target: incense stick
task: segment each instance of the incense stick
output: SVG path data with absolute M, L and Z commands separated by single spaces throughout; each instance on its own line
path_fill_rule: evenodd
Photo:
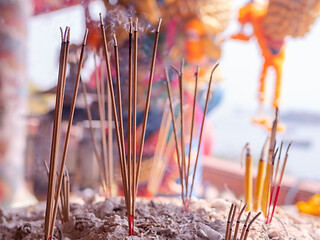
M 58 154 L 59 147 L 58 140 L 59 142 L 61 120 L 63 103 L 65 82 L 66 78 L 66 68 L 68 56 L 70 36 L 70 32 L 68 26 L 65 30 L 65 33 L 62 39 L 60 55 L 59 72 L 56 98 L 54 119 L 51 149 L 50 160 L 48 187 L 48 192 L 47 197 L 45 219 L 45 238 L 48 239 L 49 237 L 49 231 L 51 222 L 54 193 L 56 178 L 55 174 L 56 170 L 57 152 Z M 62 32 L 61 27 L 60 30 Z
M 137 87 L 138 89 L 137 83 L 138 79 L 137 76 L 138 72 L 137 65 L 138 61 L 137 57 L 138 51 L 138 19 L 136 18 L 134 30 L 134 47 L 133 66 L 134 64 L 133 71 L 133 110 L 132 108 L 133 114 L 133 131 L 132 136 L 133 141 L 132 143 L 133 145 L 132 156 L 132 201 L 131 206 L 133 214 L 135 210 L 135 200 L 136 184 L 135 186 L 136 178 L 136 159 L 137 153 L 136 155 L 137 148 L 136 144 L 137 138 L 136 134 L 137 122 Z
M 248 203 L 246 203 L 242 208 L 240 211 L 240 212 L 237 219 L 235 230 L 233 238 L 233 240 L 237 240 L 237 236 L 240 223 L 241 217 L 243 213 L 246 209 L 248 205 Z
M 191 199 L 194 183 L 197 166 L 200 150 L 202 138 L 204 126 L 205 119 L 207 111 L 209 99 L 210 97 L 211 88 L 212 84 L 213 74 L 216 69 L 219 65 L 219 63 L 217 63 L 214 67 L 211 73 L 210 77 L 209 84 L 207 92 L 206 100 L 204 112 L 201 126 L 200 131 L 199 141 L 196 158 L 194 168 L 191 187 L 189 198 Z
M 270 183 L 272 179 L 273 178 L 269 178 L 272 176 L 273 169 L 272 168 L 273 164 L 273 160 L 272 158 L 274 151 L 275 147 L 276 135 L 278 119 L 278 107 L 276 110 L 276 113 L 271 132 L 270 143 L 268 157 L 266 172 L 265 178 L 264 180 L 263 195 L 262 199 L 261 208 L 263 212 L 265 217 L 266 217 L 270 194 Z
M 181 188 L 181 195 L 184 206 L 185 204 L 184 183 L 183 178 L 183 173 L 181 160 L 180 155 L 178 140 L 176 126 L 174 112 L 173 107 L 171 90 L 167 68 L 166 67 L 165 71 L 167 87 L 168 95 L 170 106 L 171 116 L 173 129 L 175 140 L 176 147 L 176 151 L 178 163 L 179 172 L 180 176 Z
M 282 166 L 280 177 L 278 182 L 275 196 L 273 204 L 273 208 L 270 219 L 269 219 L 268 223 L 271 223 L 272 219 L 274 214 L 275 208 L 277 204 L 278 199 L 281 186 L 282 180 L 284 173 L 288 157 L 288 153 L 290 148 L 292 144 L 292 142 L 291 141 L 289 145 L 288 145 L 285 157 L 284 162 Z
M 139 180 L 141 164 L 143 153 L 144 144 L 146 129 L 147 122 L 149 110 L 151 93 L 155 66 L 157 50 L 161 23 L 163 19 L 158 19 L 158 24 L 155 35 L 154 45 L 152 59 L 150 73 L 148 87 L 146 102 L 142 130 L 140 146 L 139 152 L 139 156 L 137 165 L 135 183 L 135 192 L 134 194 L 136 198 L 137 192 L 137 188 Z M 133 212 L 135 208 L 134 206 L 133 210 Z
M 255 211 L 259 210 L 261 202 L 263 187 L 263 180 L 265 169 L 265 152 L 267 148 L 269 141 L 269 137 L 268 137 L 265 142 L 261 152 L 258 168 L 258 171 L 255 186 L 253 204 L 253 210 Z
M 244 196 L 244 202 L 246 202 L 248 204 L 247 211 L 252 209 L 252 170 L 252 166 L 251 151 L 248 143 L 246 146 L 246 156 L 245 173 L 245 177 Z
M 122 145 L 120 137 L 119 125 L 118 121 L 117 112 L 114 93 L 112 81 L 111 70 L 110 65 L 108 48 L 107 44 L 106 35 L 104 28 L 104 24 L 103 22 L 101 12 L 100 15 L 100 22 L 102 35 L 103 39 L 103 43 L 105 56 L 105 60 L 107 69 L 108 83 L 110 91 L 112 105 L 113 115 L 116 133 L 117 143 L 119 156 L 120 164 L 121 174 L 124 184 L 123 183 L 124 191 L 124 195 L 127 196 L 127 182 L 126 175 L 124 171 L 123 157 L 122 154 Z M 126 205 L 128 208 L 128 203 L 126 200 Z
M 56 218 L 58 202 L 58 198 L 60 193 L 62 181 L 63 174 L 66 161 L 67 152 L 69 140 L 70 136 L 74 113 L 76 101 L 80 79 L 80 75 L 82 67 L 84 56 L 84 50 L 86 43 L 88 32 L 86 29 L 85 34 L 83 40 L 78 68 L 78 69 L 75 86 L 74 89 L 72 101 L 69 118 L 67 131 L 65 140 L 63 153 L 58 183 L 56 191 L 55 202 L 51 223 L 49 231 L 49 237 L 52 237 Z
M 125 197 L 126 205 L 128 213 L 128 219 L 131 215 L 130 200 L 130 193 L 128 190 L 129 180 L 129 176 L 128 176 L 126 159 L 125 148 L 124 134 L 123 125 L 122 104 L 120 76 L 119 61 L 118 48 L 116 36 L 117 35 L 113 34 L 114 46 L 114 54 L 115 60 L 116 74 L 117 90 L 118 110 L 119 125 L 120 135 L 120 144 L 122 144 L 121 148 L 122 154 L 122 164 L 124 179 L 123 185 L 125 185 L 124 189 L 127 189 L 124 191 Z
M 254 221 L 258 218 L 261 213 L 260 211 L 259 214 L 258 212 L 250 222 L 247 228 L 246 229 L 245 235 L 244 236 L 244 240 L 246 240 L 248 236 L 250 229 L 250 228 Z
M 229 239 L 229 235 L 231 234 L 230 232 L 231 218 L 233 214 L 235 206 L 236 205 L 232 203 L 231 207 L 230 208 L 228 217 L 227 222 L 226 230 L 225 235 L 225 240 L 228 240 Z
M 282 149 L 283 145 L 283 143 L 282 141 L 280 147 L 280 151 L 279 153 L 277 162 L 276 169 L 274 176 L 273 180 L 272 178 L 271 187 L 271 191 L 269 205 L 267 211 L 267 218 L 266 223 L 267 223 L 270 216 L 271 205 L 274 200 L 275 196 L 274 191 L 275 193 L 275 186 L 278 173 L 279 166 L 281 154 Z
M 181 134 L 181 138 L 180 142 L 181 146 L 180 145 L 181 155 L 181 160 L 184 177 L 184 179 L 182 179 L 185 183 L 186 193 L 187 195 L 188 187 L 187 182 L 187 178 L 189 177 L 187 174 L 185 156 L 185 148 L 184 129 L 184 108 L 183 110 L 184 104 L 184 91 L 183 76 L 184 58 L 183 60 L 182 58 L 180 71 L 173 67 L 173 68 L 177 73 L 179 77 L 179 86 L 180 104 L 180 108 Z
M 131 110 L 132 104 L 132 53 L 132 21 L 130 17 L 129 22 L 129 52 L 128 73 L 128 81 L 129 85 L 128 90 L 128 138 L 128 173 L 127 171 L 128 179 L 128 185 L 129 203 L 129 207 L 130 211 L 129 212 L 129 216 L 133 214 L 131 214 L 132 208 L 132 201 L 131 203 L 132 197 L 132 181 L 133 183 L 131 166 L 132 162 L 132 133 L 131 135 L 132 129 L 132 108 Z M 130 223 L 129 225 L 129 230 L 130 234 L 132 231 L 132 227 Z M 135 151 L 133 151 L 133 154 L 135 154 Z
M 106 86 L 107 96 L 107 109 L 108 127 L 108 168 L 109 172 L 108 177 L 109 177 L 110 193 L 112 197 L 112 189 L 114 176 L 113 169 L 113 134 L 112 113 L 111 98 L 110 91 L 108 83 Z
M 197 96 L 198 81 L 199 71 L 199 67 L 198 65 L 195 74 L 195 81 L 194 96 L 192 112 L 191 130 L 190 134 L 189 151 L 188 161 L 187 168 L 186 182 L 186 186 L 188 186 L 188 184 L 189 174 L 191 161 L 192 145 L 193 136 L 194 126 L 195 112 Z M 186 189 L 186 195 L 188 195 L 188 187 Z
M 237 205 L 234 205 L 233 211 L 231 219 L 231 224 L 230 222 L 229 230 L 228 239 L 225 240 L 231 240 L 233 225 L 234 220 L 236 211 L 237 209 Z
M 249 212 L 246 219 L 244 224 L 242 230 L 240 238 L 240 240 L 244 240 L 243 239 L 245 235 L 246 230 L 249 219 L 251 215 L 251 212 Z
M 101 126 L 100 131 L 101 129 L 102 146 L 103 154 L 103 162 L 105 177 L 105 181 L 107 185 L 107 187 L 109 191 L 109 195 L 111 195 L 111 187 L 108 176 L 108 172 L 107 153 L 106 132 L 105 121 L 105 90 L 103 73 L 102 62 L 102 51 L 99 51 L 100 63 L 100 85 L 101 83 L 100 89 L 101 113 L 100 118 Z

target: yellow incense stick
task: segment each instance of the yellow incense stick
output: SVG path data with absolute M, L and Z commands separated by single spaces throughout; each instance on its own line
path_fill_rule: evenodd
M 252 180 L 252 162 L 251 153 L 249 145 L 247 145 L 246 148 L 246 155 L 245 172 L 245 176 L 244 195 L 244 203 L 245 201 L 248 205 L 246 209 L 246 211 L 250 211 L 252 208 L 252 189 L 253 185 Z
M 269 205 L 270 191 L 270 183 L 272 178 L 273 168 L 273 156 L 275 145 L 275 141 L 277 128 L 278 116 L 278 109 L 276 109 L 276 113 L 275 120 L 274 120 L 271 132 L 270 143 L 268 155 L 268 160 L 267 164 L 266 173 L 264 181 L 263 192 L 261 204 L 261 209 L 265 217 L 266 217 L 268 205 Z
M 269 141 L 269 137 L 268 137 L 265 142 L 261 153 L 258 167 L 258 171 L 256 180 L 255 185 L 254 195 L 253 200 L 253 211 L 258 211 L 260 208 L 261 201 L 262 197 L 263 185 L 263 179 L 266 167 L 265 160 L 265 151 L 268 145 Z

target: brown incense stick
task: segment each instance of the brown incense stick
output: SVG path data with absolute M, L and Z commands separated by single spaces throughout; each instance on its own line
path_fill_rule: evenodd
M 181 146 L 181 160 L 184 177 L 183 182 L 184 180 L 184 182 L 187 194 L 188 188 L 187 181 L 188 177 L 186 169 L 185 152 L 185 148 L 184 129 L 184 108 L 183 110 L 184 104 L 184 87 L 183 76 L 184 58 L 183 60 L 182 58 L 180 71 L 176 69 L 176 68 L 172 66 L 172 68 L 176 71 L 179 76 L 179 85 L 180 105 L 180 113 L 181 119 L 180 117 L 181 125 L 181 142 L 180 140 Z
M 191 187 L 189 198 L 191 199 L 194 183 L 197 166 L 200 150 L 204 125 L 206 115 L 209 101 L 211 89 L 212 84 L 213 74 L 215 70 L 219 65 L 219 63 L 217 63 L 214 67 L 211 73 L 206 99 L 205 107 L 203 117 L 201 126 L 200 131 L 199 141 L 196 158 L 194 168 Z
M 124 178 L 125 181 L 123 183 L 125 186 L 126 191 L 124 191 L 125 197 L 125 198 L 127 205 L 128 216 L 132 215 L 131 214 L 131 211 L 129 199 L 130 194 L 128 190 L 128 185 L 129 181 L 128 176 L 126 159 L 125 148 L 124 133 L 123 129 L 122 104 L 120 76 L 119 61 L 118 48 L 116 36 L 117 35 L 113 34 L 114 46 L 115 63 L 116 69 L 117 92 L 118 108 L 119 127 L 120 133 L 120 144 L 122 144 L 121 148 L 122 154 L 122 162 Z
M 230 208 L 228 217 L 227 222 L 226 230 L 225 235 L 225 240 L 228 240 L 230 233 L 231 235 L 230 230 L 231 220 L 234 210 L 235 206 L 236 205 L 232 203 L 231 207 Z
M 49 232 L 49 236 L 52 237 L 54 228 L 57 211 L 58 202 L 58 198 L 60 193 L 62 181 L 63 174 L 66 161 L 67 152 L 68 146 L 71 130 L 76 102 L 77 95 L 79 83 L 80 81 L 80 75 L 82 67 L 84 56 L 84 50 L 86 43 L 88 32 L 88 30 L 86 30 L 84 37 L 82 46 L 81 51 L 77 74 L 76 81 L 74 89 L 72 101 L 69 118 L 67 131 L 65 141 L 62 159 L 58 183 L 56 191 L 55 202 L 50 228 Z
M 131 168 L 132 162 L 132 133 L 132 108 L 131 110 L 132 104 L 132 21 L 130 17 L 129 22 L 129 52 L 128 73 L 128 86 L 129 84 L 128 91 L 128 142 L 128 173 L 127 171 L 128 179 L 128 185 L 129 205 L 129 209 L 130 209 L 129 213 L 131 214 L 132 208 L 132 201 L 131 203 L 132 197 L 132 181 L 133 183 L 132 176 L 132 172 Z M 130 229 L 129 231 L 133 231 L 131 229 L 131 225 L 129 225 Z
M 231 222 L 229 227 L 230 227 L 229 231 L 228 238 L 227 240 L 231 240 L 232 233 L 234 220 L 236 211 L 237 211 L 237 205 L 234 205 L 233 214 L 232 212 Z
M 90 109 L 87 98 L 87 92 L 86 87 L 81 78 L 80 77 L 81 87 L 82 85 L 82 90 L 84 97 L 84 101 L 88 117 L 89 123 L 90 132 L 93 143 L 95 157 L 97 162 L 101 184 L 103 190 L 105 194 L 107 190 L 106 188 L 106 184 L 105 181 L 101 167 L 101 160 L 100 155 L 98 149 L 97 143 L 95 138 L 93 126 L 92 121 L 92 117 Z
M 243 239 L 245 235 L 246 230 L 251 214 L 251 210 L 248 214 L 244 224 L 242 230 L 240 238 L 240 240 L 244 240 Z
M 155 35 L 154 45 L 152 59 L 150 72 L 148 88 L 146 102 L 142 130 L 140 146 L 139 151 L 139 155 L 136 172 L 135 185 L 135 192 L 134 194 L 136 197 L 137 193 L 137 188 L 139 180 L 141 164 L 143 153 L 144 144 L 148 115 L 150 103 L 151 92 L 153 79 L 157 52 L 159 36 L 162 19 L 159 19 L 158 24 Z M 135 208 L 134 206 L 133 210 L 133 212 Z
M 105 180 L 107 187 L 109 191 L 109 196 L 111 193 L 111 187 L 108 176 L 108 169 L 107 150 L 106 136 L 105 117 L 105 88 L 103 72 L 102 63 L 102 58 L 103 54 L 102 51 L 99 51 L 100 63 L 100 85 L 101 109 L 101 113 L 100 117 L 101 127 L 100 126 L 101 133 L 103 157 L 103 164 L 104 168 Z
M 195 112 L 197 96 L 198 79 L 199 73 L 199 66 L 197 66 L 197 69 L 195 73 L 195 83 L 194 94 L 194 98 L 192 112 L 191 130 L 190 135 L 189 152 L 187 168 L 186 182 L 186 186 L 188 186 L 188 184 L 189 174 L 191 161 L 192 145 L 193 136 L 194 126 Z M 188 187 L 186 189 L 186 195 L 188 195 Z
M 63 207 L 58 206 L 58 212 L 61 222 L 63 222 L 63 218 L 61 208 Z M 43 160 L 43 162 L 47 175 L 48 178 L 49 176 L 49 168 L 46 162 L 46 161 Z M 60 201 L 62 203 L 63 196 L 61 194 Z
M 244 240 L 246 240 L 248 236 L 250 229 L 250 228 L 254 221 L 258 218 L 261 213 L 260 211 L 259 214 L 258 212 L 250 222 L 247 228 L 246 229 L 245 235 L 244 236 Z
M 106 34 L 104 28 L 104 24 L 103 22 L 101 12 L 100 15 L 100 20 L 101 30 L 103 38 L 103 43 L 105 56 L 105 60 L 107 69 L 108 83 L 110 91 L 112 105 L 113 115 L 116 133 L 117 142 L 121 171 L 122 177 L 125 181 L 124 188 L 125 196 L 127 192 L 127 182 L 126 175 L 124 175 L 123 169 L 123 165 L 122 150 L 122 146 L 120 136 L 118 119 L 116 106 L 114 93 L 112 79 L 110 63 L 109 58 L 109 53 L 107 43 Z
M 176 127 L 175 118 L 173 107 L 171 89 L 169 80 L 168 71 L 166 67 L 165 71 L 167 87 L 168 97 L 169 99 L 171 116 L 173 129 L 175 139 L 176 151 L 178 163 L 179 172 L 180 176 L 181 188 L 181 195 L 183 203 L 184 205 L 185 203 L 184 184 L 183 177 L 183 173 L 181 160 L 180 156 L 179 145 L 178 140 Z
M 113 169 L 113 133 L 112 114 L 111 98 L 110 91 L 108 83 L 106 86 L 107 96 L 107 109 L 108 127 L 108 166 L 109 174 L 108 173 L 109 180 L 109 184 L 111 189 L 110 193 L 112 197 L 112 189 L 114 176 Z
M 136 184 L 135 186 L 136 178 L 135 174 L 136 170 L 136 156 L 137 156 L 136 152 L 137 148 L 136 143 L 137 138 L 136 134 L 137 122 L 137 87 L 138 89 L 137 83 L 138 79 L 137 78 L 138 70 L 137 65 L 138 61 L 137 57 L 138 51 L 138 19 L 136 18 L 134 30 L 134 42 L 133 67 L 133 110 L 132 108 L 133 114 L 133 123 L 132 121 L 133 127 L 132 137 L 133 143 L 132 141 L 133 146 L 132 155 L 132 204 L 131 202 L 132 213 L 134 213 L 135 209 L 134 210 L 135 200 L 135 196 L 136 188 L 135 190 Z
M 239 228 L 241 217 L 246 208 L 247 208 L 248 204 L 247 202 L 242 208 L 238 216 L 235 229 L 234 233 L 233 240 L 237 240 L 237 236 Z
M 51 222 L 52 214 L 52 207 L 53 203 L 54 193 L 56 178 L 55 174 L 57 165 L 57 154 L 59 149 L 59 145 L 58 143 L 60 134 L 60 130 L 62 111 L 64 94 L 64 90 L 66 77 L 66 68 L 68 56 L 70 36 L 70 32 L 69 27 L 67 27 L 63 36 L 62 39 L 60 55 L 59 71 L 58 80 L 56 99 L 54 119 L 52 139 L 50 161 L 50 165 L 48 183 L 48 189 L 46 206 L 45 223 L 45 238 L 48 239 L 49 237 L 49 231 Z M 62 32 L 61 27 L 60 30 Z

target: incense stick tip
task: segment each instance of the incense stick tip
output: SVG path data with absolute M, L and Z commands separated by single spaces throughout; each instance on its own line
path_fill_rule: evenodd
M 217 63 L 216 63 L 211 72 L 211 76 L 210 76 L 212 79 L 213 74 L 218 66 L 219 66 L 219 62 Z
M 114 46 L 118 46 L 117 41 L 116 34 L 114 32 L 113 34 Z
M 84 45 L 86 45 L 87 41 L 88 33 L 89 30 L 87 28 L 84 35 L 83 44 Z
M 132 34 L 133 25 L 132 20 L 132 19 L 130 16 L 128 20 L 129 20 L 129 33 Z
M 102 15 L 103 14 L 99 13 L 100 23 L 102 27 L 104 25 L 102 17 Z
M 286 155 L 288 155 L 289 150 L 293 142 L 294 141 L 291 141 L 288 146 L 287 148 Z
M 139 21 L 137 17 L 135 19 L 135 26 L 133 27 L 135 27 L 134 31 L 137 32 L 138 30 Z
M 63 36 L 63 32 L 62 27 L 59 27 L 61 36 L 61 40 L 63 43 L 64 39 Z
M 159 34 L 161 25 L 162 21 L 162 18 L 159 18 L 158 21 L 157 31 Z

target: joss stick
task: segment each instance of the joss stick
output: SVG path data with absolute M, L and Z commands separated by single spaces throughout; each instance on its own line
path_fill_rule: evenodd
M 270 216 L 271 206 L 272 203 L 275 196 L 274 191 L 275 193 L 275 186 L 278 173 L 279 166 L 281 155 L 283 144 L 283 142 L 281 142 L 280 149 L 277 162 L 275 174 L 274 178 L 272 179 L 271 186 L 271 190 L 270 199 L 267 211 L 267 216 L 266 223 L 268 223 L 268 220 Z
M 240 238 L 240 240 L 244 240 L 242 239 L 244 238 L 247 226 L 251 213 L 252 212 L 249 212 L 246 219 L 243 227 L 242 230 Z
M 265 152 L 267 148 L 269 141 L 269 137 L 268 137 L 265 142 L 261 152 L 258 168 L 257 178 L 256 178 L 254 194 L 253 205 L 253 211 L 255 211 L 259 210 L 261 202 L 263 186 L 263 180 L 265 169 Z
M 101 110 L 100 119 L 101 126 L 100 128 L 101 132 L 102 144 L 103 158 L 103 162 L 105 177 L 105 181 L 107 185 L 108 191 L 109 189 L 109 193 L 111 196 L 111 187 L 108 176 L 108 172 L 107 153 L 106 134 L 105 119 L 105 90 L 103 73 L 102 62 L 102 51 L 99 52 L 100 58 L 100 87 L 100 102 L 101 102 L 100 106 Z
M 197 66 L 197 69 L 195 73 L 195 79 L 194 96 L 192 112 L 191 130 L 190 134 L 189 151 L 188 162 L 187 166 L 186 181 L 186 186 L 188 186 L 188 183 L 189 175 L 191 160 L 192 146 L 193 134 L 194 126 L 195 112 L 197 96 L 198 81 L 199 71 L 199 66 Z M 188 195 L 188 187 L 186 189 L 186 195 Z
M 50 227 L 52 215 L 52 210 L 56 178 L 55 172 L 56 172 L 58 152 L 59 150 L 59 144 L 58 144 L 60 133 L 61 120 L 63 104 L 65 82 L 66 78 L 66 69 L 68 57 L 70 36 L 70 31 L 69 27 L 67 27 L 63 36 L 62 29 L 60 27 L 62 41 L 61 44 L 60 57 L 57 90 L 55 108 L 53 128 L 52 141 L 51 146 L 50 165 L 48 181 L 48 189 L 46 206 L 45 221 L 45 239 L 48 239 L 50 235 L 49 234 Z
M 97 143 L 94 135 L 94 131 L 92 121 L 92 117 L 90 109 L 87 98 L 87 92 L 85 84 L 80 77 L 81 87 L 82 85 L 82 90 L 84 97 L 84 101 L 88 117 L 89 123 L 90 132 L 93 143 L 95 157 L 97 162 L 101 184 L 102 189 L 105 194 L 107 193 L 106 185 L 102 170 L 100 165 L 101 163 L 101 158 L 98 149 Z
M 62 207 L 58 206 L 58 213 L 60 217 L 61 222 L 63 223 L 64 220 L 63 219 L 61 208 L 63 208 L 62 203 L 63 203 L 63 199 L 62 201 L 63 197 L 61 193 L 60 196 L 60 200 L 61 206 Z M 49 168 L 46 162 L 46 161 L 43 160 L 43 162 L 47 175 L 48 178 L 49 176 Z
M 109 181 L 109 187 L 111 188 L 110 193 L 112 197 L 112 190 L 114 174 L 113 171 L 113 131 L 112 116 L 112 112 L 111 99 L 109 86 L 107 83 L 106 87 L 107 95 L 107 109 L 108 127 L 108 162 L 109 166 L 108 164 L 109 175 L 108 173 Z
M 237 236 L 239 228 L 241 217 L 243 213 L 246 209 L 248 205 L 248 203 L 246 203 L 242 208 L 238 216 L 237 220 L 234 234 L 233 239 L 233 240 L 237 240 Z
M 260 211 L 259 213 L 255 215 L 255 216 L 250 222 L 247 228 L 246 227 L 245 237 L 244 235 L 244 240 L 246 240 L 248 236 L 250 229 L 250 228 L 254 221 L 258 218 L 261 213 Z
M 229 230 L 228 239 L 226 240 L 231 240 L 232 231 L 233 227 L 234 217 L 235 219 L 235 214 L 237 210 L 237 205 L 234 205 L 233 214 L 232 212 L 231 222 L 229 228 L 230 228 Z
M 180 103 L 180 107 L 181 135 L 181 141 L 180 139 L 181 147 L 180 146 L 181 154 L 181 158 L 182 166 L 184 177 L 185 186 L 186 190 L 186 196 L 187 194 L 188 188 L 187 181 L 188 177 L 186 169 L 185 152 L 185 148 L 184 129 L 184 85 L 183 78 L 184 62 L 184 58 L 183 60 L 182 58 L 180 71 L 177 72 L 179 76 L 179 85 Z M 173 68 L 174 69 L 177 71 L 177 69 Z
M 80 77 L 84 56 L 84 51 L 86 43 L 88 33 L 87 29 L 84 36 L 83 43 L 81 49 L 80 58 L 78 66 L 76 81 L 74 89 L 72 101 L 69 118 L 66 136 L 65 140 L 63 153 L 58 182 L 56 192 L 54 209 L 52 217 L 51 222 L 49 233 L 49 236 L 52 237 L 56 218 L 58 203 L 59 199 L 58 198 L 60 193 L 63 175 L 65 165 L 66 161 L 68 147 L 71 130 L 73 120 L 76 101 L 80 79 Z
M 131 199 L 132 201 L 132 181 L 133 183 L 132 176 L 131 166 L 132 162 L 132 133 L 132 108 L 131 110 L 132 104 L 132 26 L 132 21 L 130 17 L 129 22 L 129 52 L 128 73 L 128 85 L 129 83 L 128 92 L 128 143 L 128 167 L 127 171 L 128 179 L 128 184 L 129 204 L 129 209 L 131 210 L 128 212 L 131 213 L 132 204 Z M 132 230 L 131 227 L 132 227 L 130 223 L 129 226 L 129 231 L 131 234 Z M 129 215 L 130 218 L 130 214 Z
M 173 129 L 175 140 L 176 147 L 176 151 L 178 163 L 179 172 L 180 176 L 181 188 L 181 195 L 184 206 L 185 204 L 184 183 L 183 178 L 183 173 L 181 160 L 180 155 L 177 133 L 175 119 L 173 107 L 171 90 L 168 73 L 167 69 L 165 69 L 166 80 L 168 95 L 170 106 L 171 116 Z
M 135 186 L 135 190 L 134 194 L 136 198 L 137 192 L 137 188 L 139 180 L 141 163 L 143 154 L 144 143 L 147 123 L 150 101 L 152 86 L 153 79 L 157 52 L 159 36 L 162 19 L 158 19 L 158 24 L 155 35 L 154 45 L 152 59 L 150 72 L 148 88 L 147 94 L 146 103 L 144 111 L 144 117 L 143 121 L 141 139 L 139 151 L 139 155 L 136 172 Z M 134 206 L 133 211 L 134 213 L 135 208 Z
M 226 229 L 225 236 L 225 240 L 228 240 L 229 239 L 229 235 L 231 234 L 230 232 L 231 218 L 233 214 L 235 206 L 236 205 L 232 203 L 231 207 L 229 211 L 229 215 L 228 216 Z
M 135 187 L 136 178 L 135 174 L 136 170 L 136 158 L 137 154 L 136 152 L 137 148 L 136 143 L 136 138 L 137 118 L 136 113 L 137 115 L 137 90 L 138 86 L 137 83 L 138 79 L 137 76 L 138 72 L 137 65 L 138 61 L 137 57 L 138 51 L 138 20 L 137 18 L 135 22 L 134 35 L 134 41 L 133 66 L 133 96 L 133 107 L 132 112 L 133 110 L 132 117 L 133 130 L 132 135 L 132 145 L 133 143 L 132 150 L 132 174 L 131 172 L 132 178 L 132 204 L 131 202 L 132 213 L 134 213 L 135 201 L 135 194 L 136 190 Z M 133 220 L 133 214 L 131 217 Z
M 120 163 L 120 167 L 122 179 L 124 184 L 123 185 L 124 195 L 127 196 L 127 182 L 126 175 L 124 172 L 124 168 L 122 152 L 122 147 L 119 130 L 119 126 L 116 106 L 114 93 L 112 81 L 111 69 L 110 65 L 108 48 L 107 43 L 106 34 L 104 28 L 104 24 L 103 22 L 101 12 L 100 15 L 100 20 L 101 30 L 103 38 L 103 43 L 105 56 L 105 60 L 107 69 L 108 82 L 111 98 L 113 114 L 114 121 L 116 134 L 118 150 Z M 126 201 L 125 200 L 126 204 L 126 205 L 128 209 L 128 202 Z
M 246 202 L 248 204 L 247 211 L 250 211 L 252 208 L 252 164 L 251 153 L 249 145 L 246 145 L 246 154 L 245 173 L 245 179 L 244 198 L 244 202 Z
M 288 145 L 287 149 L 283 165 L 282 166 L 280 177 L 278 182 L 276 191 L 275 198 L 273 204 L 273 208 L 270 219 L 268 223 L 271 223 L 272 219 L 274 214 L 275 208 L 277 204 L 278 199 L 281 186 L 282 180 L 284 173 L 288 157 L 288 153 L 290 148 L 292 144 L 292 142 Z
M 118 48 L 117 41 L 115 33 L 113 36 L 114 44 L 114 50 L 115 60 L 116 72 L 117 90 L 118 114 L 119 124 L 120 136 L 120 140 L 122 145 L 121 150 L 122 148 L 122 153 L 123 169 L 125 177 L 125 183 L 127 191 L 126 192 L 126 198 L 128 202 L 130 198 L 130 194 L 128 190 L 128 185 L 129 181 L 128 176 L 126 159 L 125 148 L 124 134 L 123 125 L 122 105 L 121 88 L 120 76 L 119 61 Z M 130 205 L 129 201 L 128 203 L 128 207 Z M 130 213 L 130 207 L 129 209 L 129 215 Z
M 210 95 L 212 83 L 213 75 L 214 72 L 219 65 L 219 63 L 217 63 L 214 67 L 211 73 L 209 83 L 206 99 L 205 107 L 204 110 L 202 122 L 200 130 L 199 142 L 197 152 L 194 168 L 191 187 L 189 198 L 190 199 L 191 199 L 192 193 L 195 177 L 197 166 L 200 150 L 202 137 L 204 126 L 205 119 L 207 111 Z
M 273 159 L 272 159 L 275 147 L 276 135 L 278 119 L 278 107 L 276 110 L 276 115 L 273 124 L 271 132 L 270 142 L 267 165 L 265 179 L 264 178 L 263 194 L 261 206 L 261 208 L 263 212 L 265 217 L 266 217 L 270 194 L 270 183 L 272 179 L 272 175 L 273 169 L 272 170 L 273 164 Z

